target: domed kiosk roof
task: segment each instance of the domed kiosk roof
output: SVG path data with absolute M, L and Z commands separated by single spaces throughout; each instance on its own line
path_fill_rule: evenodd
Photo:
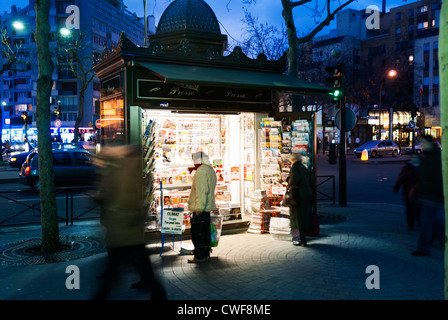
M 159 34 L 180 31 L 194 31 L 221 34 L 221 33 L 218 21 L 214 13 L 208 4 L 202 0 L 176 0 L 170 4 L 164 12 L 160 19 L 156 32 L 157 36 Z

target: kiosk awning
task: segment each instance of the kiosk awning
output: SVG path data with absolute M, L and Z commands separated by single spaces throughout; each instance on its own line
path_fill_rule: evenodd
M 273 89 L 304 94 L 309 93 L 329 93 L 334 91 L 334 88 L 325 87 L 281 74 L 272 73 L 219 68 L 190 66 L 147 62 L 136 63 L 150 70 L 165 82 L 170 83 L 174 83 L 178 82 L 197 85 L 202 85 L 228 87 L 255 88 Z

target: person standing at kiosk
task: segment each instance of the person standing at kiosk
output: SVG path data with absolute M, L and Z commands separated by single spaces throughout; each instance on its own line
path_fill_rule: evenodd
M 188 202 L 189 209 L 192 213 L 191 222 L 191 236 L 194 247 L 194 258 L 188 260 L 189 263 L 200 263 L 209 259 L 211 250 L 211 239 L 210 216 L 210 212 L 216 209 L 215 198 L 215 189 L 217 181 L 216 173 L 211 165 L 208 157 L 205 153 L 200 151 L 193 154 L 192 157 L 194 164 L 195 173 L 193 179 L 192 186 Z

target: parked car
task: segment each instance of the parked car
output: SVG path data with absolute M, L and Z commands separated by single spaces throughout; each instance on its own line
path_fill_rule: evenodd
M 10 156 L 9 163 L 10 167 L 20 169 L 22 165 L 25 161 L 30 152 L 21 152 L 23 153 L 18 153 Z
M 55 185 L 58 186 L 75 186 L 90 185 L 96 181 L 97 173 L 97 167 L 93 165 L 92 161 L 95 155 L 85 150 L 79 149 L 53 149 L 53 161 Z M 37 190 L 39 189 L 39 174 L 37 150 L 29 154 L 25 162 L 23 163 L 19 177 L 22 184 L 29 186 Z
M 373 140 L 365 143 L 359 147 L 355 148 L 354 153 L 357 157 L 361 157 L 363 150 L 367 150 L 369 157 L 373 157 L 387 155 L 392 155 L 394 158 L 400 154 L 400 149 L 398 145 L 394 141 L 390 140 Z

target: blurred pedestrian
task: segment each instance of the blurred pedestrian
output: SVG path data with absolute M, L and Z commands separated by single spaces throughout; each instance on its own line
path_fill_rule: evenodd
M 412 154 L 408 162 L 404 165 L 399 174 L 396 182 L 393 188 L 394 193 L 398 193 L 399 189 L 402 188 L 403 199 L 405 204 L 406 210 L 406 218 L 408 225 L 409 230 L 413 230 L 416 220 L 419 227 L 421 223 L 420 216 L 420 212 L 421 208 L 420 204 L 417 200 L 416 194 L 417 184 L 419 177 L 419 172 L 418 172 L 421 161 L 420 156 L 416 154 Z
M 101 212 L 100 221 L 105 228 L 105 238 L 108 254 L 108 262 L 104 275 L 97 277 L 103 280 L 94 299 L 104 299 L 110 291 L 119 272 L 129 265 L 135 266 L 140 276 L 140 281 L 132 284 L 131 287 L 151 290 L 153 300 L 166 299 L 166 294 L 163 287 L 156 278 L 145 245 L 144 237 L 145 227 L 145 215 L 143 210 L 142 183 L 142 157 L 135 146 L 124 145 L 126 146 L 105 147 L 99 154 L 98 164 L 101 169 L 101 179 L 99 183 L 99 199 Z
M 5 155 L 3 154 L 7 155 L 11 153 L 11 146 L 8 140 L 3 144 L 4 147 L 2 151 L 2 155 Z
M 209 259 L 211 250 L 211 235 L 210 212 L 216 210 L 215 197 L 215 190 L 217 179 L 216 174 L 210 163 L 207 155 L 203 152 L 197 152 L 192 155 L 194 166 L 196 171 L 194 175 L 188 203 L 189 210 L 192 212 L 191 221 L 191 236 L 194 247 L 194 258 L 188 260 L 189 263 L 200 263 Z
M 288 206 L 290 207 L 290 224 L 293 244 L 299 246 L 307 246 L 307 241 L 305 231 L 313 226 L 313 212 L 312 208 L 313 202 L 313 197 L 311 175 L 309 171 L 302 163 L 303 156 L 299 153 L 292 153 L 290 158 L 292 166 L 291 165 L 290 173 L 287 179 L 288 187 L 295 188 L 297 196 L 296 196 L 295 200 L 297 204 Z
M 423 157 L 419 172 L 419 177 L 417 191 L 418 200 L 422 207 L 421 215 L 422 223 L 418 240 L 418 249 L 411 253 L 415 256 L 425 256 L 429 255 L 432 240 L 438 235 L 444 235 L 444 207 L 442 174 L 441 151 L 438 145 L 431 136 L 423 136 L 421 139 L 423 143 Z

